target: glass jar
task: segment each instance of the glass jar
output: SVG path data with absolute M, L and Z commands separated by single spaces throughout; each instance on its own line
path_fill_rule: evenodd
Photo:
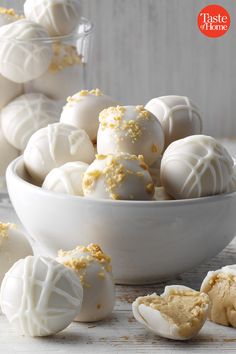
M 4 76 L 11 81 L 19 81 L 17 77 L 20 77 L 20 82 L 23 83 L 23 93 L 36 92 L 40 92 L 57 101 L 65 101 L 67 97 L 80 90 L 88 86 L 87 79 L 88 62 L 90 56 L 91 42 L 93 30 L 93 26 L 90 21 L 82 17 L 76 30 L 70 34 L 65 36 L 46 37 L 40 32 L 40 38 L 32 39 L 28 41 L 24 40 L 24 35 L 20 35 L 20 39 L 8 38 L 9 32 L 4 40 L 4 34 L 0 40 L 0 74 Z M 3 18 L 5 22 L 13 22 L 17 19 L 22 18 L 24 0 L 15 0 L 11 1 L 0 1 L 0 6 L 14 9 L 12 14 L 7 15 Z M 25 29 L 23 25 L 23 29 L 17 30 L 22 33 Z M 0 28 L 2 23 L 2 18 L 0 18 Z M 2 103 L 0 99 L 0 109 Z M 14 17 L 14 10 L 16 14 Z
M 36 25 L 32 30 L 30 39 L 26 41 L 27 35 L 23 33 L 29 30 L 22 25 L 22 30 L 19 23 L 25 20 L 22 14 L 24 1 L 20 0 L 13 1 L 0 1 L 0 31 L 2 31 L 4 24 L 11 23 L 18 23 L 16 31 L 19 36 L 15 35 L 15 30 L 11 31 L 1 32 L 0 45 L 0 110 L 10 103 L 16 98 L 27 93 L 41 93 L 58 103 L 59 110 L 66 102 L 67 97 L 89 86 L 87 80 L 87 75 L 91 50 L 91 46 L 93 31 L 93 26 L 90 21 L 83 17 L 81 18 L 77 29 L 68 35 L 62 36 L 49 37 L 43 27 Z M 6 146 L 6 142 L 3 135 L 0 141 L 0 165 L 1 168 L 1 146 Z M 0 169 L 0 178 L 4 175 L 5 167 Z M 10 7 L 14 10 L 4 13 L 5 9 Z M 11 161 L 13 152 L 9 153 L 9 162 Z M 37 36 L 31 36 L 36 31 Z M 6 157 L 4 161 L 4 166 L 6 165 Z

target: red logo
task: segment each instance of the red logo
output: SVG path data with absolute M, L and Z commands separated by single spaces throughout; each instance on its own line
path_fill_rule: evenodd
M 221 6 L 217 5 L 208 5 L 201 10 L 198 16 L 198 26 L 200 30 L 205 36 L 209 37 L 214 38 L 222 36 L 229 30 L 230 24 L 230 16 L 227 10 Z

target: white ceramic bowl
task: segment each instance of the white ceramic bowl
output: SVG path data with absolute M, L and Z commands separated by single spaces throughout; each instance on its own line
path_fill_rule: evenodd
M 121 283 L 137 284 L 154 282 L 168 278 L 185 271 L 205 261 L 220 252 L 233 238 L 236 233 L 236 193 L 226 194 L 189 200 L 169 201 L 152 201 L 154 202 L 93 200 L 81 197 L 65 195 L 47 191 L 30 183 L 24 168 L 23 158 L 19 157 L 9 165 L 7 172 L 7 182 L 10 198 L 21 221 L 31 236 L 34 250 L 43 255 L 55 256 L 58 249 L 70 249 L 79 244 L 86 245 L 92 242 L 100 244 L 106 253 L 111 255 L 116 282 Z

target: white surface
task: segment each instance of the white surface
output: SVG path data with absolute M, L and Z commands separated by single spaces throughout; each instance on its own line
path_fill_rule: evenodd
M 8 186 L 12 201 L 22 222 L 34 240 L 34 246 L 39 254 L 55 256 L 59 249 L 72 249 L 79 244 L 97 243 L 112 257 L 113 263 L 114 275 L 117 282 L 128 283 L 150 283 L 184 271 L 203 262 L 218 253 L 233 239 L 236 229 L 235 211 L 236 207 L 236 193 L 227 194 L 184 201 L 121 201 L 99 200 L 53 193 L 25 182 L 22 178 L 18 178 L 17 174 L 26 179 L 22 156 L 11 164 L 7 172 Z

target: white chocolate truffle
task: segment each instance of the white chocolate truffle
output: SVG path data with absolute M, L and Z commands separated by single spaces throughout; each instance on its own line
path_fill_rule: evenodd
M 79 314 L 75 319 L 75 321 L 84 322 L 90 322 L 102 320 L 111 314 L 113 310 L 115 302 L 115 288 L 112 273 L 110 257 L 103 253 L 100 247 L 95 244 L 91 244 L 86 247 L 80 246 L 76 247 L 74 250 L 66 252 L 64 251 L 59 251 L 57 261 L 74 270 L 80 279 L 83 287 L 83 300 L 81 310 Z
M 209 295 L 210 303 L 208 317 L 212 322 L 226 326 L 231 326 L 236 328 L 236 305 L 235 301 L 236 295 L 236 265 L 229 265 L 215 271 L 209 271 L 207 275 L 203 281 L 201 287 L 201 291 Z
M 45 27 L 51 36 L 63 36 L 69 34 L 77 28 L 81 15 L 81 9 L 79 0 L 26 0 L 24 7 L 25 17 Z
M 160 169 L 162 156 L 159 156 L 156 161 L 150 166 L 149 167 L 149 171 L 151 176 L 153 180 L 153 182 L 156 187 L 160 187 L 161 186 Z
M 83 82 L 83 77 L 84 65 L 86 65 L 82 63 L 81 56 L 77 52 L 76 47 L 60 42 L 56 42 L 58 43 L 53 43 L 53 58 L 48 70 L 41 76 L 32 81 L 25 84 L 25 92 L 40 92 L 53 99 L 59 101 L 63 101 L 63 106 L 68 96 L 80 89 Z
M 154 195 L 154 185 L 148 170 L 148 168 L 144 161 L 143 156 L 138 156 L 122 153 L 115 155 L 96 155 L 96 159 L 89 167 L 85 173 L 83 181 L 83 191 L 85 196 L 91 198 L 99 198 L 117 200 L 152 200 Z
M 2 127 L 3 132 L 5 136 L 9 143 L 19 150 L 23 151 L 28 143 L 29 139 L 37 130 L 55 122 L 58 121 L 59 114 L 59 110 L 57 104 L 52 100 L 48 98 L 42 94 L 37 93 L 33 94 L 25 94 L 15 99 L 2 109 L 1 115 Z
M 0 223 L 0 285 L 5 274 L 12 266 L 16 261 L 20 259 L 33 254 L 32 249 L 24 233 L 19 230 L 16 225 L 8 223 Z
M 173 198 L 165 191 L 164 187 L 160 186 L 161 187 L 155 187 L 154 200 L 160 201 L 169 200 L 173 200 Z
M 165 148 L 171 143 L 176 140 L 181 139 L 190 135 L 198 134 L 202 134 L 202 121 L 200 113 L 198 109 L 194 103 L 188 97 L 171 95 L 152 99 L 146 104 L 145 108 L 156 116 L 160 122 L 164 131 L 165 137 Z
M 22 16 L 17 15 L 14 9 L 10 8 L 8 8 L 0 7 L 0 27 L 16 21 L 22 18 Z
M 45 72 L 46 72 L 50 64 L 52 57 L 52 49 L 51 44 L 47 41 L 48 35 L 47 31 L 41 26 L 33 22 L 23 19 L 1 27 L 0 28 L 0 39 L 1 43 L 0 50 L 0 73 L 10 80 L 20 83 L 27 82 L 40 76 Z
M 24 152 L 24 160 L 27 171 L 38 184 L 42 183 L 49 172 L 54 168 L 59 167 L 68 162 L 79 161 L 90 163 L 94 160 L 94 149 L 93 145 L 85 131 L 66 124 L 59 123 L 55 123 L 39 130 L 31 136 L 31 137 Z
M 119 106 L 115 107 L 111 107 L 102 111 L 99 116 L 100 125 L 99 127 L 97 139 L 97 148 L 99 154 L 116 154 L 122 152 L 137 155 L 143 155 L 146 163 L 150 165 L 155 162 L 162 152 L 164 145 L 164 134 L 161 126 L 159 122 L 153 114 L 145 110 L 143 106 Z
M 233 160 L 225 148 L 212 137 L 203 135 L 194 135 L 174 142 L 165 150 L 161 164 L 161 181 L 167 192 L 176 199 L 195 198 L 223 193 L 225 189 L 232 177 L 233 171 Z
M 186 340 L 196 336 L 206 321 L 209 301 L 208 295 L 199 292 L 187 287 L 178 285 L 174 285 L 172 286 L 166 286 L 164 293 L 159 296 L 155 294 L 139 297 L 132 303 L 133 314 L 136 320 L 148 329 L 162 337 L 177 340 Z
M 108 96 L 104 95 L 99 89 L 89 91 L 83 90 L 77 93 L 71 97 L 68 97 L 67 102 L 63 109 L 60 121 L 63 123 L 70 124 L 78 128 L 84 129 L 87 133 L 92 141 L 95 142 L 97 138 L 97 134 L 99 125 L 99 113 L 104 109 L 112 106 L 116 106 L 118 104 L 113 99 Z
M 12 161 L 19 156 L 19 151 L 8 142 L 5 137 L 2 131 L 0 129 L 0 176 L 5 176 L 6 169 L 10 162 Z
M 23 85 L 18 83 L 13 82 L 9 80 L 0 74 L 0 93 L 1 91 L 0 98 L 0 109 L 1 109 L 11 101 L 18 96 L 20 96 L 23 92 Z
M 59 193 L 83 196 L 82 182 L 84 174 L 89 166 L 87 163 L 79 162 L 70 162 L 63 165 L 50 171 L 46 177 L 42 186 L 42 188 Z
M 24 259 L 22 259 L 15 263 L 5 276 L 2 283 L 0 297 L 1 309 L 9 321 L 17 330 L 21 334 L 35 337 L 38 336 L 46 336 L 54 334 L 66 328 L 73 320 L 80 310 L 83 296 L 83 290 L 79 278 L 71 270 L 52 259 L 44 257 L 29 256 Z

